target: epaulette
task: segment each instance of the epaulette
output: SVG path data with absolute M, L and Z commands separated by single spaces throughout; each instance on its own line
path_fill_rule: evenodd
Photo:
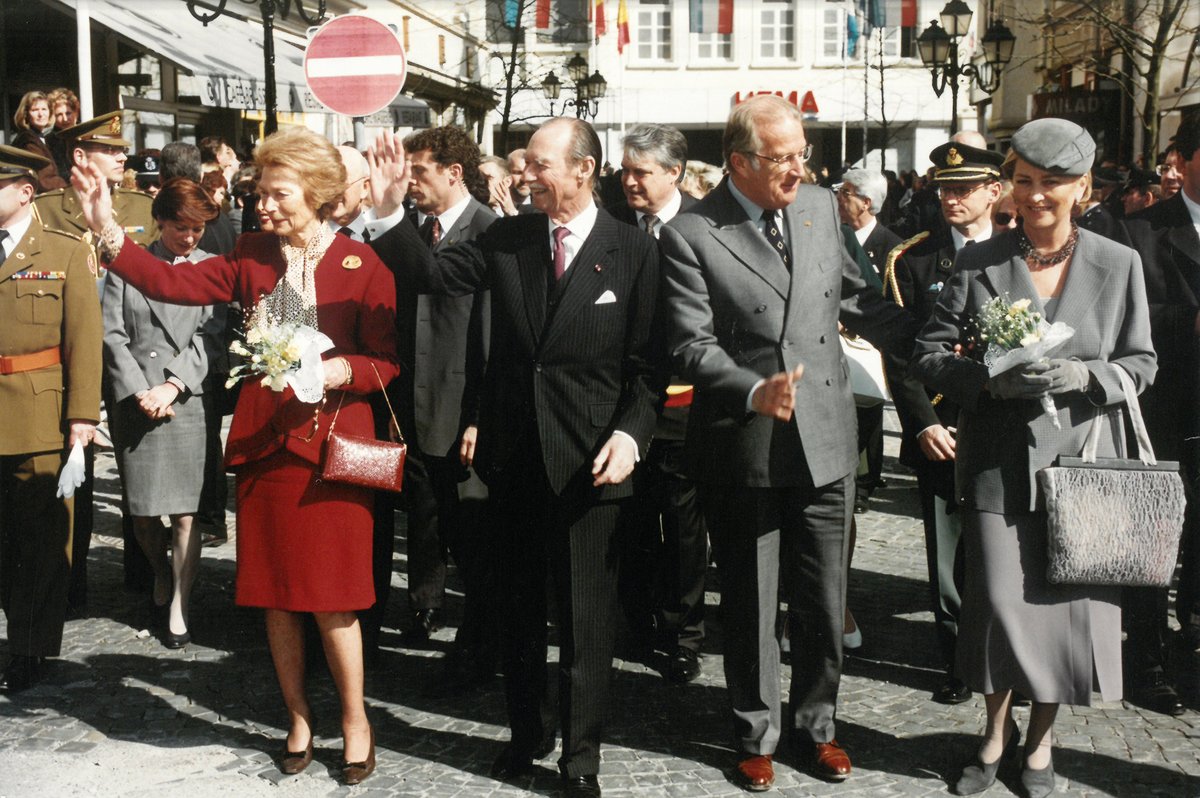
M 69 238 L 78 242 L 89 243 L 88 236 L 90 235 L 90 231 L 83 235 L 62 230 L 43 226 L 44 232 L 52 233 Z
M 931 235 L 931 231 L 925 230 L 900 243 L 891 250 L 887 257 L 884 276 L 885 296 L 889 287 L 891 290 L 893 299 L 899 307 L 904 307 L 903 299 L 899 291 L 898 284 L 895 274 L 895 264 L 899 257 L 914 246 L 925 240 Z
M 34 198 L 34 202 L 43 198 L 49 197 L 60 196 L 64 194 L 66 190 L 65 188 L 59 188 L 37 193 Z
M 129 196 L 137 196 L 142 197 L 151 202 L 153 201 L 153 197 L 149 194 L 138 189 L 130 189 L 121 187 L 117 187 L 112 190 L 114 196 L 118 194 Z

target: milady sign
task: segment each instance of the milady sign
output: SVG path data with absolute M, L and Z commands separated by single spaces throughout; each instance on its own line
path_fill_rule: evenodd
M 1120 108 L 1120 91 L 1116 89 L 1106 89 L 1093 91 L 1075 89 L 1055 93 L 1035 94 L 1031 96 L 1032 106 L 1031 118 L 1058 117 L 1069 119 L 1078 122 L 1099 122 L 1110 123 L 1119 118 Z

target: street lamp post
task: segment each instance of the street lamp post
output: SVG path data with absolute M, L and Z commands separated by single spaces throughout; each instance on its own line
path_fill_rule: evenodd
M 245 5 L 259 4 L 264 31 L 265 103 L 265 134 L 270 135 L 278 130 L 274 43 L 274 18 L 276 14 L 286 20 L 293 4 L 300 17 L 309 25 L 316 25 L 323 21 L 326 10 L 326 0 L 318 0 L 316 13 L 309 15 L 304 6 L 304 0 L 241 0 Z M 192 16 L 206 26 L 224 13 L 228 0 L 187 0 L 187 7 Z
M 604 97 L 607 87 L 607 82 L 597 69 L 590 77 L 588 73 L 588 62 L 577 52 L 566 64 L 567 75 L 573 83 L 575 97 L 564 100 L 563 110 L 574 107 L 577 118 L 594 118 L 598 113 L 600 99 Z M 563 84 L 552 71 L 541 83 L 544 96 L 551 102 L 550 115 L 554 117 L 554 103 L 560 96 Z
M 1016 36 L 998 19 L 991 22 L 981 42 L 984 58 L 981 64 L 959 63 L 959 47 L 961 39 L 969 33 L 973 11 L 963 0 L 949 0 L 940 14 L 940 22 L 934 19 L 918 39 L 918 49 L 923 64 L 931 70 L 933 90 L 939 98 L 950 85 L 952 102 L 951 136 L 958 132 L 958 82 L 960 77 L 966 77 L 968 81 L 974 80 L 976 85 L 987 94 L 992 94 L 999 87 L 1001 71 L 1012 59 Z

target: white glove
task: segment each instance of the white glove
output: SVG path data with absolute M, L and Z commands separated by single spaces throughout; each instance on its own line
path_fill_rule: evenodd
M 63 498 L 71 498 L 78 487 L 82 485 L 85 479 L 85 465 L 83 445 L 77 439 L 61 471 L 56 496 Z

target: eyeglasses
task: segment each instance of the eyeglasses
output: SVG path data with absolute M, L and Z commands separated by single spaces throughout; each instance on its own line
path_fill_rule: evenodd
M 1162 163 L 1164 164 L 1158 164 L 1155 168 L 1155 173 L 1161 177 L 1171 172 L 1173 172 L 1180 174 L 1181 172 L 1174 163 Z
M 936 190 L 939 198 L 945 199 L 952 198 L 960 201 L 965 199 L 979 189 L 984 187 L 988 183 L 980 183 L 972 186 L 938 186 Z
M 806 145 L 802 151 L 779 156 L 770 156 L 759 153 L 746 151 L 746 153 L 770 162 L 778 166 L 791 164 L 793 161 L 797 161 L 801 165 L 807 162 L 811 158 L 813 148 L 811 143 Z
M 843 187 L 838 188 L 836 192 L 839 195 L 843 197 L 850 198 L 859 197 L 860 195 L 852 189 L 845 186 L 841 186 Z

